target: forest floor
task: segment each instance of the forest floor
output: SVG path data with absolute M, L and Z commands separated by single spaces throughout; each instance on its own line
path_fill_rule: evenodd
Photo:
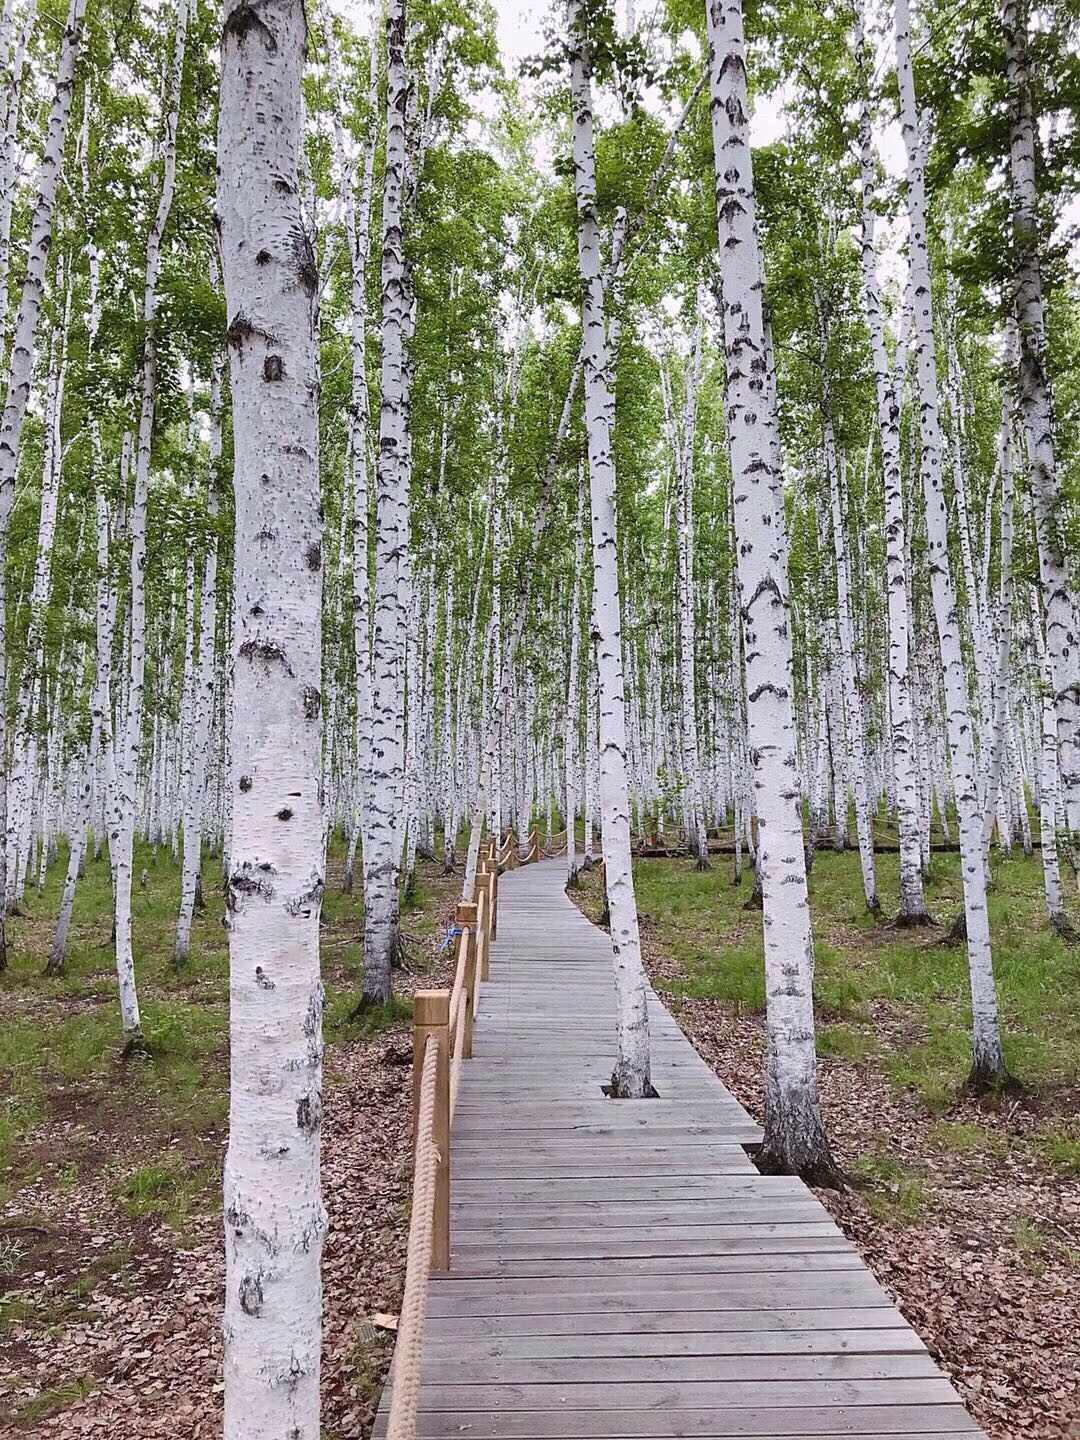
M 1060 1440 L 1076 1436 L 1080 1404 L 1080 948 L 1065 945 L 1044 922 L 1040 857 L 995 860 L 990 911 L 1007 1062 L 1025 1089 L 996 1103 L 975 1102 L 962 1089 L 970 1061 L 965 950 L 943 946 L 944 929 L 902 932 L 865 913 L 857 853 L 817 852 L 811 878 L 820 1085 L 827 1130 L 850 1186 L 820 1197 L 957 1386 L 972 1413 L 994 1440 Z M 745 909 L 750 877 L 734 889 L 731 858 L 716 856 L 705 874 L 683 859 L 637 861 L 635 877 L 647 970 L 687 1036 L 749 1112 L 763 1119 L 765 1030 L 761 915 Z M 956 854 L 935 854 L 926 891 L 930 913 L 948 925 L 961 906 L 960 871 Z M 896 911 L 898 857 L 883 854 L 876 864 L 884 916 Z M 595 921 L 601 906 L 595 872 L 583 875 L 577 903 Z M 1080 909 L 1073 890 L 1069 904 L 1079 927 Z
M 0 976 L 0 1418 L 1 1436 L 198 1440 L 221 1433 L 221 1173 L 228 1113 L 228 963 L 219 860 L 207 859 L 201 878 L 207 907 L 196 916 L 190 962 L 178 973 L 169 964 L 180 883 L 177 866 L 165 850 L 135 857 L 148 882 L 134 892 L 134 940 L 147 1054 L 120 1060 L 107 861 L 91 862 L 77 894 L 64 977 L 42 976 L 64 871 L 63 859 L 52 867 L 43 895 L 29 889 L 23 913 L 9 925 L 10 969 Z M 340 894 L 341 859 L 332 855 L 323 910 L 322 951 L 326 988 L 323 1183 L 330 1224 L 324 1255 L 323 1433 L 327 1440 L 356 1440 L 369 1431 L 390 1353 L 403 1273 L 411 1184 L 409 991 L 446 980 L 449 968 L 438 951 L 461 881 L 421 862 L 417 896 L 402 918 L 410 961 L 395 974 L 396 1001 L 354 1024 L 347 1018 L 358 991 L 363 919 L 361 897 Z
M 179 875 L 166 851 L 138 857 L 148 882 L 135 893 L 135 948 L 149 1055 L 119 1060 L 107 864 L 90 864 L 75 905 L 66 975 L 50 980 L 41 975 L 64 866 L 59 863 L 11 926 L 11 966 L 0 987 L 0 1436 L 197 1440 L 220 1433 L 221 1173 L 227 1114 L 227 952 L 218 861 L 207 859 L 190 963 L 178 974 L 169 966 Z M 863 914 L 857 856 L 819 852 L 812 877 L 823 1104 L 839 1160 L 854 1182 L 847 1191 L 822 1197 L 943 1365 L 994 1440 L 1063 1440 L 1075 1415 L 1080 1315 L 1080 954 L 1046 931 L 1037 858 L 997 862 L 991 910 L 1008 1058 L 1026 1091 L 996 1108 L 962 1098 L 967 1051 L 964 952 L 940 945 L 941 932 L 899 933 Z M 409 1195 L 409 990 L 448 978 L 437 945 L 452 912 L 458 881 L 422 864 L 419 895 L 405 918 L 412 968 L 398 971 L 394 1006 L 349 1025 L 360 965 L 361 898 L 339 894 L 340 856 L 331 862 L 321 944 L 327 991 L 323 1183 L 331 1224 L 325 1251 L 324 1437 L 357 1440 L 368 1430 L 389 1356 L 403 1270 Z M 745 1106 L 760 1116 L 764 1035 L 760 914 L 742 910 L 750 885 L 732 889 L 730 857 L 716 857 L 707 874 L 680 860 L 639 861 L 635 869 L 648 969 L 689 1036 Z M 957 856 L 936 855 L 927 893 L 932 912 L 948 921 L 960 903 Z M 896 898 L 896 856 L 879 857 L 879 882 L 886 915 Z M 579 903 L 596 918 L 596 874 L 584 876 Z

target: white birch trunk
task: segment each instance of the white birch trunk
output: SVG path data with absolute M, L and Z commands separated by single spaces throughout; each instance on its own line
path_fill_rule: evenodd
M 227 889 L 231 1011 L 230 1135 L 225 1167 L 224 1440 L 269 1436 L 320 1440 L 321 1250 L 326 1221 L 320 1194 L 322 991 L 319 968 L 319 919 L 323 880 L 321 861 L 321 529 L 318 448 L 317 268 L 300 209 L 298 163 L 302 137 L 301 77 L 307 24 L 300 0 L 269 0 L 255 12 L 242 0 L 226 0 L 222 37 L 218 203 L 228 326 L 234 441 L 235 540 L 233 665 L 235 700 L 231 763 L 232 831 Z
M 567 840 L 567 883 L 571 886 L 577 883 L 578 859 L 576 849 L 577 775 L 577 739 L 579 704 L 580 596 L 582 577 L 584 540 L 584 478 L 579 464 L 578 483 L 578 501 L 574 553 L 574 573 L 568 613 L 569 638 L 570 646 L 567 681 L 567 694 L 564 735 L 565 805 Z
M 405 276 L 403 214 L 406 155 L 405 113 L 408 84 L 405 56 L 405 0 L 388 0 L 386 11 L 387 77 L 385 156 L 382 213 L 381 305 L 382 309 L 381 402 L 376 497 L 376 560 L 374 628 L 372 652 L 372 733 L 369 802 L 364 836 L 365 912 L 364 971 L 360 1005 L 385 1003 L 391 996 L 391 969 L 399 944 L 400 817 L 403 803 L 404 736 L 401 577 L 403 549 L 408 545 L 408 497 L 405 347 L 409 305 Z
M 1076 598 L 1071 589 L 1064 535 L 1064 499 L 1056 461 L 1050 380 L 1047 367 L 1045 319 L 1039 247 L 1035 161 L 1036 137 L 1025 11 L 1019 0 L 1001 0 L 1010 103 L 1013 233 L 1018 252 L 1016 309 L 1019 337 L 1018 397 L 1027 455 L 1028 476 L 1035 515 L 1039 566 L 1046 623 L 1046 638 L 1058 727 L 1060 780 L 1067 827 L 1073 835 L 1080 833 L 1080 637 L 1077 632 Z
M 942 472 L 942 449 L 929 258 L 926 229 L 926 196 L 912 65 L 908 0 L 896 0 L 895 19 L 901 126 L 907 151 L 907 196 L 910 225 L 909 250 L 922 454 L 921 460 L 927 534 L 927 555 L 940 649 L 950 761 L 958 822 L 973 1020 L 971 1084 L 977 1088 L 1002 1084 L 1007 1075 L 1002 1054 L 992 963 L 982 847 L 982 830 L 971 714 L 958 625 L 956 596 L 950 564 Z
M 602 839 L 616 987 L 618 1056 L 611 1086 L 613 1096 L 632 1098 L 651 1094 L 648 1008 L 632 875 L 615 497 L 615 475 L 610 432 L 613 398 L 604 307 L 604 288 L 597 215 L 591 86 L 582 0 L 568 0 L 574 183 L 577 211 L 578 262 L 582 285 L 583 372 L 590 494 L 594 588 L 593 627 L 596 643 L 600 712 L 600 781 L 602 812 Z
M 200 598 L 198 671 L 192 718 L 193 734 L 191 738 L 193 761 L 184 800 L 181 899 L 173 955 L 174 966 L 187 960 L 194 910 L 198 897 L 202 850 L 203 804 L 207 788 L 209 738 L 215 680 L 217 538 L 216 533 L 218 470 L 221 461 L 222 427 L 221 360 L 215 356 L 211 377 L 210 396 L 210 464 L 207 539 Z
M 867 909 L 874 914 L 880 909 L 877 899 L 869 805 L 863 719 L 858 689 L 852 635 L 850 584 L 846 537 L 841 498 L 841 467 L 836 447 L 827 389 L 823 401 L 823 431 L 826 466 L 829 481 L 832 536 L 836 563 L 840 664 L 846 722 L 848 772 L 851 776 L 862 881 Z
M 727 383 L 727 431 L 730 443 L 740 602 L 744 627 L 748 739 L 759 827 L 758 868 L 763 898 L 767 1009 L 766 1133 L 758 1164 L 832 1183 L 837 1175 L 822 1124 L 817 1086 L 813 1005 L 813 947 L 807 891 L 796 759 L 791 641 L 787 600 L 787 577 L 778 571 L 781 556 L 773 489 L 775 412 L 768 405 L 762 289 L 763 266 L 756 224 L 741 0 L 706 0 L 711 110 Z
M 693 564 L 693 467 L 697 393 L 700 377 L 703 305 L 699 307 L 693 357 L 687 368 L 682 444 L 677 459 L 677 543 L 682 742 L 687 771 L 688 805 L 688 840 L 691 850 L 696 851 L 698 870 L 706 871 L 709 867 L 697 725 L 694 569 Z
M 900 852 L 898 926 L 924 925 L 929 921 L 922 884 L 919 827 L 919 797 L 909 671 L 910 625 L 905 568 L 907 545 L 900 452 L 900 406 L 886 352 L 874 240 L 874 174 L 867 51 L 862 28 L 861 5 L 855 38 L 862 83 L 859 129 L 861 212 L 861 276 L 874 375 L 884 485 L 888 632 L 888 695 L 891 724 L 891 761 L 894 780 Z

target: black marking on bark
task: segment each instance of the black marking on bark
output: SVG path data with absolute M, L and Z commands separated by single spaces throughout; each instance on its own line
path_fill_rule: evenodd
M 256 534 L 255 539 L 259 541 L 275 542 L 278 534 L 268 527 L 265 527 Z
M 290 234 L 290 247 L 296 267 L 298 280 L 301 288 L 309 298 L 314 297 L 318 289 L 319 275 L 310 239 L 305 229 L 301 226 L 296 226 Z
M 228 343 L 238 349 L 242 348 L 244 341 L 258 335 L 271 345 L 276 343 L 275 336 L 255 325 L 253 321 L 239 310 L 228 327 L 226 334 Z
M 239 1300 L 241 1308 L 248 1316 L 256 1317 L 260 1315 L 263 1302 L 263 1295 L 260 1274 L 246 1275 L 242 1278 L 239 1287 Z
M 295 897 L 287 898 L 284 902 L 284 908 L 287 913 L 294 916 L 300 915 L 310 904 L 320 901 L 323 893 L 324 886 L 322 876 L 317 873 L 312 873 L 306 885 Z
M 272 257 L 270 252 L 264 248 L 259 250 L 255 258 L 258 266 L 263 266 L 271 262 Z
M 753 689 L 748 698 L 752 704 L 765 693 L 770 693 L 781 699 L 786 698 L 788 693 L 786 688 L 776 686 L 771 683 L 767 682 Z
M 264 379 L 269 382 L 281 381 L 285 375 L 283 358 L 276 354 L 268 354 L 264 360 L 263 371 Z
M 246 793 L 251 790 L 253 782 L 251 776 L 247 775 L 242 775 L 239 781 L 239 788 L 242 793 Z
M 306 686 L 303 693 L 303 707 L 305 718 L 309 720 L 314 720 L 318 718 L 321 710 L 321 694 L 319 688 L 312 686 Z
M 305 1135 L 310 1137 L 317 1133 L 321 1124 L 321 1099 L 317 1092 L 302 1097 L 297 1105 L 296 1117 L 298 1129 Z
M 266 974 L 261 966 L 256 966 L 255 972 L 256 982 L 259 987 L 268 990 L 272 990 L 276 988 L 274 983 Z
M 243 1230 L 250 1222 L 250 1216 L 239 1206 L 233 1203 L 225 1211 L 225 1220 L 228 1225 L 235 1230 L 238 1237 L 242 1236 Z
M 293 816 L 293 811 L 287 806 L 276 812 L 276 818 L 282 821 L 289 821 Z
M 316 541 L 309 546 L 305 553 L 305 560 L 309 570 L 314 572 L 320 570 L 322 558 L 321 551 L 321 544 Z
M 753 608 L 757 600 L 762 594 L 767 592 L 773 594 L 777 602 L 782 603 L 782 597 L 775 579 L 770 575 L 766 575 L 758 584 L 745 609 L 744 614 Z
M 305 1037 L 310 1041 L 318 1038 L 321 1028 L 323 1001 L 322 983 L 320 979 L 315 985 L 309 1001 L 309 1005 L 302 1026 L 302 1031 Z
M 226 906 L 229 911 L 234 912 L 241 908 L 243 897 L 259 895 L 268 901 L 274 896 L 274 887 L 272 881 L 273 867 L 264 864 L 258 867 L 259 874 L 249 863 L 243 863 L 231 874 L 226 884 L 225 891 Z
M 273 642 L 251 640 L 245 642 L 240 646 L 239 653 L 241 657 L 251 660 L 258 658 L 263 660 L 268 664 L 275 662 L 280 662 L 289 676 L 293 675 L 292 670 L 281 647 Z
M 223 26 L 223 37 L 232 36 L 241 42 L 253 31 L 257 31 L 263 36 L 268 50 L 273 52 L 277 50 L 276 40 L 271 30 L 259 15 L 255 5 L 242 0 L 228 15 Z

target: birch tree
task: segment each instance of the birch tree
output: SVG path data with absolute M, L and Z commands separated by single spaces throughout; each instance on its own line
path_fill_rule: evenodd
M 638 1098 L 652 1093 L 647 999 L 631 865 L 629 800 L 626 754 L 626 729 L 615 500 L 615 475 L 611 447 L 612 390 L 596 192 L 591 79 L 584 6 L 577 0 L 569 0 L 567 11 L 570 60 L 574 186 L 577 211 L 578 262 L 582 291 L 583 376 L 591 516 L 593 575 L 592 635 L 595 647 L 600 719 L 599 773 L 602 820 L 601 832 L 616 988 L 618 1055 L 610 1093 L 617 1098 Z
M 804 859 L 795 738 L 792 659 L 786 576 L 780 569 L 773 483 L 775 414 L 767 402 L 764 320 L 762 310 L 763 266 L 756 222 L 741 0 L 706 0 L 711 125 L 716 174 L 719 273 L 723 295 L 723 338 L 727 377 L 727 428 L 730 450 L 746 677 L 746 722 L 759 834 L 757 868 L 762 890 L 767 1011 L 766 1128 L 758 1166 L 832 1185 L 839 1178 L 822 1122 L 817 1083 L 812 989 L 814 956 Z
M 912 63 L 908 0 L 895 0 L 895 33 L 901 126 L 907 154 L 906 193 L 910 229 L 908 247 L 913 307 L 913 335 L 919 405 L 919 423 L 929 568 L 945 698 L 948 741 L 957 812 L 972 1009 L 972 1067 L 969 1083 L 977 1090 L 1001 1086 L 1009 1079 L 1002 1053 L 992 964 L 972 719 L 958 627 L 956 596 L 951 569 L 942 474 L 942 448 L 929 255 L 927 246 L 924 165 Z
M 322 989 L 319 965 L 319 919 L 322 890 L 321 739 L 321 531 L 319 478 L 317 268 L 301 210 L 298 161 L 303 135 L 301 88 L 307 22 L 299 0 L 271 0 L 255 14 L 243 0 L 227 0 L 223 15 L 218 136 L 218 209 L 227 316 L 234 441 L 235 530 L 233 672 L 235 703 L 231 752 L 232 837 L 226 893 L 230 963 L 230 1115 L 224 1186 L 225 1259 L 225 1440 L 260 1434 L 318 1440 L 321 1321 L 320 1254 L 326 1225 L 319 1180 L 322 1074 Z

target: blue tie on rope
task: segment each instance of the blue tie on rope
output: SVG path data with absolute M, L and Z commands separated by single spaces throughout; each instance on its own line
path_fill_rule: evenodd
M 449 946 L 454 938 L 461 934 L 462 930 L 454 924 L 449 928 L 444 940 L 440 946 L 440 953 L 446 950 Z

